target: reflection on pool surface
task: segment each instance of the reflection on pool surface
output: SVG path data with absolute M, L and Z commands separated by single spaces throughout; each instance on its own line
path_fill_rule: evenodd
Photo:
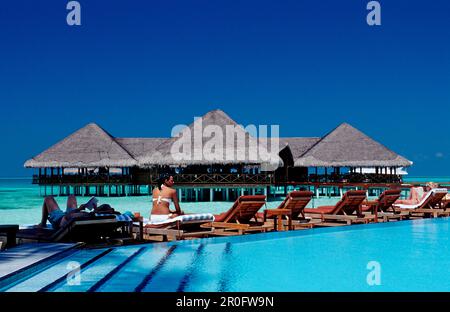
M 52 264 L 3 289 L 7 291 L 167 291 L 448 291 L 450 287 L 450 273 L 448 269 L 450 262 L 449 231 L 450 219 L 443 218 L 379 224 L 359 225 L 345 227 L 247 235 L 236 237 L 201 239 L 179 242 L 150 244 L 103 249 L 82 249 L 51 263 Z M 69 262 L 90 263 L 82 267 L 80 275 L 66 278 Z

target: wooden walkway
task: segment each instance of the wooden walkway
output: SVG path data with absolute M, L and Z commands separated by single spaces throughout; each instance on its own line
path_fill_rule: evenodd
M 23 244 L 0 253 L 0 280 L 7 277 L 16 272 L 23 270 L 30 266 L 35 265 L 48 258 L 56 255 L 75 247 L 78 243 L 71 244 L 39 243 L 31 243 L 29 244 Z

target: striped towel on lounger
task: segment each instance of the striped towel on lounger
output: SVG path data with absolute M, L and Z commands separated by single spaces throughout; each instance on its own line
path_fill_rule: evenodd
M 174 218 L 171 218 L 167 220 L 160 222 L 151 222 L 147 219 L 144 220 L 144 224 L 152 224 L 156 225 L 172 223 L 178 221 L 182 222 L 180 223 L 191 221 L 196 221 L 213 222 L 215 219 L 213 214 L 209 213 L 202 213 L 200 214 L 189 214 L 178 216 Z
M 131 222 L 132 220 L 132 218 L 126 214 L 114 215 L 116 214 L 107 214 L 97 213 L 96 216 L 108 216 L 113 215 L 115 216 L 117 221 L 122 222 Z

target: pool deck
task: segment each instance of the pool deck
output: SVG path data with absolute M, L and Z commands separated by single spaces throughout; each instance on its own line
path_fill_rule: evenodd
M 34 243 L 21 245 L 0 253 L 0 292 L 94 292 L 229 291 L 248 289 L 277 290 L 279 286 L 269 276 L 256 274 L 259 265 L 271 267 L 285 257 L 289 259 L 290 267 L 315 264 L 318 257 L 324 258 L 338 254 L 335 267 L 326 265 L 314 267 L 310 275 L 304 276 L 296 269 L 278 272 L 289 290 L 354 290 L 373 291 L 366 283 L 367 261 L 374 259 L 384 264 L 386 285 L 378 290 L 421 290 L 446 289 L 448 275 L 438 270 L 423 270 L 423 264 L 430 262 L 437 263 L 438 258 L 444 268 L 450 260 L 443 252 L 448 244 L 448 231 L 450 227 L 450 218 L 432 218 L 427 219 L 367 224 L 348 226 L 314 228 L 309 230 L 272 232 L 238 236 L 216 237 L 158 243 L 148 243 L 124 246 L 91 246 L 75 244 Z M 400 258 L 422 265 L 422 269 L 411 274 L 403 270 L 405 266 L 392 259 Z M 271 251 L 281 247 L 282 255 L 278 256 Z M 432 284 L 423 283 L 430 275 L 434 279 Z M 235 273 L 231 274 L 223 267 L 234 267 Z M 240 288 L 239 279 L 243 280 L 246 288 Z M 328 279 L 326 287 L 319 282 Z M 341 253 L 343 247 L 352 252 Z M 259 253 L 268 257 L 253 257 Z M 302 283 L 293 283 L 297 279 L 301 279 Z M 331 275 L 337 277 L 329 281 Z M 404 247 L 412 245 L 416 248 Z
M 18 246 L 0 253 L 0 281 L 5 279 L 14 274 L 30 267 L 50 258 L 60 254 L 79 245 L 78 243 L 64 244 L 58 243 L 31 243 Z

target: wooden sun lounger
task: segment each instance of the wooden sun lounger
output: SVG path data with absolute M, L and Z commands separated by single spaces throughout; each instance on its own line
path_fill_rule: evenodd
M 304 209 L 305 209 L 314 194 L 308 191 L 295 191 L 288 194 L 281 204 L 275 209 L 268 209 L 264 211 L 264 222 L 268 222 L 268 219 L 273 219 L 274 230 L 280 231 L 286 228 L 289 230 L 311 228 L 320 222 L 320 220 L 313 221 L 305 217 Z
M 85 242 L 94 241 L 112 235 L 116 229 L 120 227 L 121 223 L 117 221 L 115 216 L 112 215 L 108 216 L 93 216 L 77 218 L 72 219 L 71 221 L 64 226 L 56 230 L 47 228 L 32 228 L 20 229 L 17 233 L 17 239 L 24 241 L 45 242 Z
M 440 216 L 450 217 L 450 199 L 447 198 L 447 196 L 441 201 L 441 205 L 440 209 L 444 210 L 440 213 Z
M 443 199 L 442 202 L 442 209 L 447 210 L 447 209 L 450 210 L 450 199 Z
M 273 225 L 269 223 L 256 223 L 258 222 L 247 224 L 234 223 L 222 222 L 213 222 L 210 226 L 214 228 L 213 234 L 216 236 L 221 236 L 242 235 L 247 233 L 256 232 L 266 232 L 272 229 Z
M 16 244 L 16 236 L 19 229 L 19 225 L 0 225 L 0 234 L 4 234 L 6 238 L 5 245 L 6 246 L 2 246 L 0 241 L 0 251 L 4 248 L 10 248 L 15 246 Z
M 241 235 L 250 232 L 267 232 L 272 226 L 272 225 L 262 222 L 257 219 L 257 213 L 265 204 L 266 195 L 244 195 L 246 196 L 241 196 L 235 201 L 233 205 L 228 211 L 216 216 L 215 217 L 215 221 L 205 226 L 209 226 L 214 228 L 214 234 L 219 236 L 224 235 L 237 234 Z
M 160 224 L 147 224 L 144 226 L 142 222 L 139 222 L 138 231 L 135 231 L 140 234 L 141 239 L 148 240 L 169 241 L 178 240 L 182 240 L 190 238 L 196 238 L 207 237 L 214 232 L 214 227 L 204 227 L 205 224 L 211 223 L 213 216 L 208 220 L 206 219 L 194 219 L 190 220 L 188 218 L 196 215 L 185 215 L 176 218 L 172 221 L 164 222 Z
M 409 213 L 402 211 L 398 211 L 400 212 L 378 212 L 377 214 L 378 220 L 382 219 L 382 222 L 388 222 L 393 220 L 397 221 L 401 221 L 406 219 L 410 219 L 410 215 Z
M 433 189 L 426 193 L 424 197 L 419 204 L 415 205 L 394 205 L 394 209 L 397 211 L 401 211 L 407 213 L 413 217 L 421 216 L 426 217 L 431 217 L 448 216 L 449 212 L 442 208 L 443 199 L 448 193 L 447 189 Z
M 409 215 L 400 211 L 396 211 L 393 205 L 400 197 L 401 191 L 400 189 L 391 189 L 385 191 L 381 194 L 377 200 L 371 201 L 367 201 L 363 203 L 362 208 L 363 213 L 372 214 L 376 216 L 376 222 L 379 222 L 380 218 L 383 222 L 387 222 L 391 220 L 395 220 L 399 221 L 410 216 Z
M 362 214 L 361 206 L 364 200 L 366 200 L 366 191 L 362 190 L 356 191 L 352 190 L 346 192 L 340 201 L 334 206 L 326 206 L 320 207 L 313 209 L 305 209 L 306 216 L 315 219 L 319 219 L 325 222 L 326 221 L 345 222 L 346 224 L 363 223 L 368 223 L 375 220 L 375 215 L 366 215 Z

